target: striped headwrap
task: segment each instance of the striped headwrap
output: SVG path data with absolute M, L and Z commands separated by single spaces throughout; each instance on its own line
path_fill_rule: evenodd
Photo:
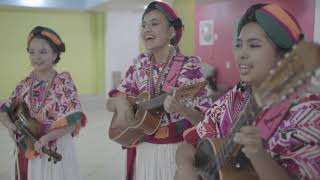
M 286 10 L 275 4 L 269 3 L 271 4 L 256 4 L 251 6 L 242 17 L 238 25 L 237 32 L 237 36 L 239 36 L 241 30 L 247 23 L 251 22 L 255 22 L 259 24 L 264 30 L 269 37 L 279 48 L 284 49 L 289 49 L 300 40 L 304 37 L 301 29 L 296 19 L 288 12 Z
M 65 45 L 60 37 L 56 32 L 49 28 L 40 26 L 36 26 L 29 34 L 27 41 L 27 48 L 29 48 L 30 43 L 33 38 L 39 36 L 45 39 L 53 44 L 58 52 L 58 53 L 65 52 Z
M 27 41 L 27 50 L 29 53 L 29 48 L 31 40 L 36 37 L 38 38 L 45 39 L 49 44 L 52 49 L 53 47 L 54 52 L 58 53 L 57 54 L 57 56 L 54 62 L 54 64 L 57 64 L 59 61 L 61 52 L 65 52 L 65 45 L 61 38 L 60 37 L 56 32 L 49 28 L 40 26 L 36 26 L 29 34 Z
M 178 44 L 181 39 L 182 36 L 183 26 L 181 19 L 179 18 L 173 8 L 172 8 L 167 4 L 163 2 L 155 1 L 153 1 L 148 5 L 143 14 L 142 19 L 143 21 L 144 16 L 148 13 L 153 10 L 158 10 L 164 14 L 168 20 L 171 26 L 173 26 L 176 34 L 174 38 L 172 38 L 170 44 L 174 45 L 175 46 Z

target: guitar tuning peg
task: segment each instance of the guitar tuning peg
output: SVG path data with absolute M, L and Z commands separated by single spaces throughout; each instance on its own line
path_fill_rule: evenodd
M 49 162 L 52 160 L 51 155 L 48 159 Z
M 56 164 L 57 162 L 55 159 L 53 163 Z

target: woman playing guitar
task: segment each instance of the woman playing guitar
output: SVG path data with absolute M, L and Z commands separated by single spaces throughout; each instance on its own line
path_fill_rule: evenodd
M 142 17 L 141 34 L 147 52 L 138 56 L 137 62 L 129 67 L 121 84 L 117 89 L 111 91 L 109 94 L 112 98 L 108 100 L 107 106 L 110 111 L 116 111 L 118 116 L 122 116 L 119 119 L 133 120 L 133 110 L 129 107 L 126 96 L 137 96 L 142 93 L 148 91 L 152 97 L 156 97 L 164 93 L 172 91 L 175 88 L 205 80 L 204 79 L 199 58 L 193 56 L 189 57 L 183 55 L 178 48 L 178 44 L 181 38 L 183 26 L 181 21 L 172 8 L 165 3 L 156 1 L 149 4 Z M 208 106 L 210 102 L 206 97 L 206 90 L 202 90 L 194 101 L 189 101 L 189 104 L 184 104 L 176 100 L 174 96 L 167 96 L 164 103 L 164 109 L 161 110 L 162 113 L 160 126 L 154 134 L 146 135 L 130 148 L 127 148 L 127 180 L 137 179 L 138 180 L 172 180 L 176 169 L 175 160 L 175 152 L 178 145 L 183 139 L 182 136 L 183 131 L 203 118 L 203 113 Z
M 195 150 L 191 144 L 196 145 L 200 139 L 211 138 L 211 140 L 225 138 L 233 131 L 241 113 L 248 107 L 249 102 L 260 86 L 270 75 L 270 70 L 279 66 L 277 62 L 298 43 L 303 40 L 303 35 L 297 22 L 293 16 L 276 4 L 257 4 L 250 7 L 242 17 L 238 25 L 237 32 L 237 37 L 234 47 L 234 55 L 241 81 L 238 85 L 215 102 L 211 108 L 206 112 L 204 120 L 193 128 L 185 131 L 184 138 L 189 144 L 184 144 L 179 147 L 177 151 L 177 160 L 178 168 L 176 180 L 187 179 L 198 179 L 195 168 L 192 164 L 199 168 L 197 162 L 193 162 Z M 270 179 L 275 180 L 304 179 L 320 179 L 320 168 L 319 164 L 320 156 L 320 130 L 319 126 L 320 112 L 320 95 L 318 91 L 311 94 L 304 93 L 289 97 L 280 103 L 272 105 L 263 109 L 257 115 L 252 126 L 248 125 L 241 128 L 231 140 L 243 146 L 242 151 L 251 163 L 259 179 L 264 180 Z M 223 175 L 216 179 L 224 179 Z M 302 61 L 306 61 L 309 59 L 298 59 Z M 215 170 L 209 168 L 207 172 Z M 194 160 L 197 161 L 197 155 Z M 284 83 L 283 88 L 287 85 Z M 200 176 L 205 180 L 204 176 Z
M 16 141 L 22 137 L 26 136 L 30 139 L 29 143 L 18 142 L 18 159 L 16 162 L 15 174 L 11 179 L 26 180 L 66 180 L 77 180 L 81 179 L 73 140 L 73 136 L 77 135 L 81 127 L 85 125 L 86 119 L 81 107 L 78 97 L 75 85 L 71 77 L 70 73 L 66 72 L 59 73 L 53 68 L 60 60 L 61 53 L 65 52 L 65 46 L 62 40 L 58 34 L 50 28 L 37 26 L 29 34 L 27 41 L 27 49 L 33 69 L 29 75 L 18 84 L 7 102 L 0 103 L 0 119 L 8 129 L 14 140 Z M 48 151 L 53 150 L 60 154 L 63 159 L 55 163 L 48 161 Z M 32 123 L 36 128 L 38 133 L 34 134 L 28 125 Z

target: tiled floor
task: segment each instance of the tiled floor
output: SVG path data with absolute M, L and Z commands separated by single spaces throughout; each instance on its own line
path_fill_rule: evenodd
M 125 155 L 120 146 L 108 139 L 108 128 L 112 114 L 105 111 L 105 98 L 102 96 L 91 96 L 89 97 L 82 97 L 81 99 L 84 111 L 87 114 L 88 122 L 87 126 L 81 131 L 79 137 L 75 138 L 81 173 L 83 180 L 123 180 Z M 12 156 L 11 156 L 13 147 L 6 129 L 1 124 L 0 127 L 0 179 L 3 180 L 9 179 L 10 170 L 12 162 Z

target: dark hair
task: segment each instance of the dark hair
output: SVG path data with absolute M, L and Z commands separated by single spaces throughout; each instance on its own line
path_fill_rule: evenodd
M 255 4 L 248 8 L 244 15 L 242 17 L 242 24 L 243 24 L 242 26 L 249 23 L 250 22 L 256 22 L 255 11 L 266 5 L 266 3 L 257 3 L 259 4 Z
M 147 7 L 143 14 L 142 19 L 144 19 L 144 16 L 150 12 L 154 10 L 158 10 L 162 13 L 164 14 L 168 21 L 171 27 L 172 25 L 176 30 L 179 29 L 181 29 L 183 26 L 181 19 L 179 17 L 175 18 L 174 18 L 167 13 L 167 12 L 157 5 L 160 2 L 155 1 L 151 3 L 147 6 Z
M 217 85 L 217 81 L 215 75 L 212 75 L 206 78 L 207 83 L 208 81 L 208 85 L 213 91 L 217 91 L 218 90 Z

